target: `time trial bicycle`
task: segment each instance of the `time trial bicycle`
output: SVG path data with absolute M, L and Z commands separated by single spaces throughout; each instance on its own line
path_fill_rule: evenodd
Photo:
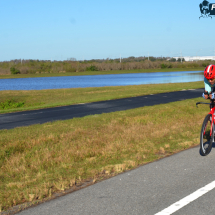
M 196 103 L 197 108 L 198 106 L 198 104 L 205 104 L 210 105 L 210 111 L 206 116 L 203 122 L 201 130 L 200 139 L 200 151 L 201 155 L 205 156 L 209 154 L 211 150 L 214 140 L 214 135 L 215 127 L 214 129 L 215 123 L 215 99 L 211 100 L 211 103 L 207 103 L 201 102 Z

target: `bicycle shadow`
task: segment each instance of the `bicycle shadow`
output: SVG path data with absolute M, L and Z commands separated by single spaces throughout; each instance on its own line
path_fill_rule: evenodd
M 215 141 L 214 143 L 213 141 L 212 146 L 210 150 L 207 155 L 209 155 L 211 152 L 213 147 L 214 149 L 215 147 Z M 199 150 L 199 154 L 202 156 L 204 156 L 201 152 L 200 148 Z M 204 144 L 204 145 L 205 146 L 207 143 Z

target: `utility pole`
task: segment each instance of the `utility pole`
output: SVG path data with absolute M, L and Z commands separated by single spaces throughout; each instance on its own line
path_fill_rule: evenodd
M 121 62 L 121 53 L 120 55 L 120 64 Z
M 148 53 L 148 62 L 149 60 L 149 51 Z

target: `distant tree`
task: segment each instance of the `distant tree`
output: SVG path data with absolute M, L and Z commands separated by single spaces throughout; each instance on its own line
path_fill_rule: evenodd
M 166 64 L 161 64 L 161 69 L 164 69 L 168 67 L 168 65 Z
M 156 59 L 155 57 L 149 57 L 149 60 L 153 62 L 157 60 Z
M 76 58 L 68 58 L 68 61 L 76 61 Z
M 20 71 L 14 67 L 12 67 L 10 68 L 11 74 L 20 74 Z
M 172 58 L 168 61 L 172 62 L 176 62 L 176 59 L 174 58 Z
M 134 61 L 135 59 L 135 57 L 133 56 L 131 56 L 129 57 L 128 58 L 129 61 Z
M 91 66 L 86 68 L 86 71 L 98 71 L 97 67 L 93 65 L 91 65 Z
M 180 62 L 185 61 L 185 59 L 183 58 L 178 58 L 177 61 Z

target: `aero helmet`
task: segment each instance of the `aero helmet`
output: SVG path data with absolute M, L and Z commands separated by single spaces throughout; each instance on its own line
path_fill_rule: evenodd
M 209 65 L 205 68 L 204 73 L 204 75 L 206 79 L 214 79 L 215 77 L 215 65 Z

